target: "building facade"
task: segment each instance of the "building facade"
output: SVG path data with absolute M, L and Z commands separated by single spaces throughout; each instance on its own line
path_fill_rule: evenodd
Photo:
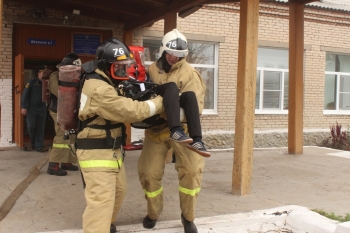
M 303 119 L 304 137 L 304 145 L 316 145 L 324 138 L 330 135 L 329 127 L 338 122 L 345 130 L 350 122 L 350 11 L 347 7 L 334 5 L 331 9 L 319 5 L 305 7 L 304 74 L 304 95 L 304 115 Z M 188 60 L 202 75 L 207 87 L 204 112 L 201 118 L 204 140 L 210 149 L 233 148 L 235 124 L 239 26 L 239 3 L 235 4 L 205 5 L 199 10 L 185 18 L 178 17 L 177 28 L 186 35 L 189 43 L 189 52 Z M 260 3 L 257 80 L 255 106 L 255 147 L 287 146 L 288 115 L 288 70 L 289 8 L 285 2 Z M 91 18 L 77 17 L 65 22 L 66 13 L 45 9 L 46 18 L 33 18 L 32 13 L 34 9 L 30 6 L 4 0 L 2 28 L 2 36 L 0 74 L 1 134 L 0 146 L 14 145 L 14 107 L 14 59 L 19 54 L 14 54 L 17 49 L 13 46 L 18 44 L 18 38 L 14 38 L 14 28 L 24 25 L 49 26 L 52 30 L 66 28 L 83 29 L 87 32 L 98 29 L 111 32 L 112 37 L 122 39 L 122 26 L 111 22 L 101 21 Z M 134 45 L 141 45 L 145 47 L 146 66 L 150 64 L 156 59 L 157 50 L 163 34 L 163 19 L 150 26 L 134 31 Z M 132 129 L 132 141 L 142 138 L 143 131 Z

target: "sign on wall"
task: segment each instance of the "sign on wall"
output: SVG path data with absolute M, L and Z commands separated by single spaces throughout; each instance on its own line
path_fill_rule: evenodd
M 55 40 L 39 39 L 32 38 L 28 38 L 27 41 L 28 44 L 39 45 L 45 45 L 52 46 L 56 45 L 56 41 Z
M 76 33 L 72 33 L 72 41 L 73 39 L 72 47 L 73 45 L 72 51 L 77 54 L 80 55 L 95 55 L 96 50 L 99 45 L 100 45 L 101 41 L 101 35 L 99 34 L 94 34 Z

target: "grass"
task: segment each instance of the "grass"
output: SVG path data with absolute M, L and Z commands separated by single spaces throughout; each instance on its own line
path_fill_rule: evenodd
M 336 215 L 332 212 L 333 213 L 328 213 L 321 209 L 313 209 L 311 210 L 330 219 L 335 220 L 341 222 L 345 222 L 350 221 L 350 214 L 348 213 L 344 216 Z

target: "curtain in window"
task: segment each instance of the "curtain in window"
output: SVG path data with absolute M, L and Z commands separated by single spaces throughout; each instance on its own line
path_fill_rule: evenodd
M 328 54 L 327 52 L 326 57 L 326 71 L 335 72 L 336 70 L 336 55 L 332 54 Z
M 350 75 L 340 75 L 340 79 L 339 96 L 339 109 L 344 110 L 350 110 Z
M 200 73 L 206 86 L 206 89 L 204 99 L 204 109 L 213 109 L 214 107 L 214 69 L 210 68 L 200 68 L 196 67 L 195 69 Z
M 350 72 L 350 56 L 338 55 L 339 63 L 339 72 Z
M 331 110 L 335 109 L 336 95 L 336 77 L 338 76 L 331 74 L 326 74 L 325 77 L 325 88 L 324 101 L 325 109 L 330 110 Z

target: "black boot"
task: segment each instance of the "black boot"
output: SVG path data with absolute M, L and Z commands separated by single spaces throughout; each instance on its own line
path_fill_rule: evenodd
M 157 220 L 154 220 L 150 219 L 148 215 L 143 219 L 143 227 L 149 229 L 155 228 L 154 227 L 156 224 Z
M 67 175 L 67 172 L 63 170 L 60 168 L 58 163 L 49 162 L 49 164 L 47 172 L 49 174 L 59 176 L 63 176 Z
M 71 163 L 62 163 L 61 165 L 61 169 L 66 170 L 73 171 L 77 171 L 79 170 L 78 166 L 76 166 Z
M 181 215 L 181 221 L 184 226 L 184 232 L 187 233 L 198 233 L 197 229 L 193 221 L 192 222 L 187 220 L 183 215 L 182 213 Z
M 110 228 L 110 233 L 116 233 L 117 232 L 116 227 L 112 222 Z

